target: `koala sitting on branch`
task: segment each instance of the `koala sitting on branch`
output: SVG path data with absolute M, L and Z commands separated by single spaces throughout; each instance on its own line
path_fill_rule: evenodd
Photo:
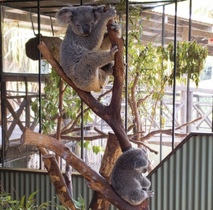
M 65 7 L 56 13 L 56 17 L 59 22 L 68 24 L 66 35 L 61 45 L 60 52 L 60 61 L 63 69 L 66 74 L 79 89 L 89 92 L 92 91 L 99 92 L 108 82 L 109 77 L 113 72 L 113 62 L 115 53 L 118 51 L 118 47 L 116 46 L 111 47 L 111 42 L 110 44 L 109 38 L 105 32 L 108 21 L 114 18 L 116 14 L 115 8 L 110 8 L 104 12 L 105 6 L 99 6 L 95 7 L 89 6 L 80 6 L 78 7 Z M 121 27 L 117 24 L 113 24 L 112 27 L 117 33 Z
M 147 171 L 148 163 L 148 159 L 145 150 L 141 149 L 130 149 L 122 154 L 118 159 L 116 162 L 111 175 L 111 184 L 116 192 L 121 197 L 129 203 L 133 205 L 138 205 L 142 203 L 146 198 L 151 197 L 154 195 L 153 191 L 148 190 L 151 185 L 150 181 L 141 173 L 145 173 Z

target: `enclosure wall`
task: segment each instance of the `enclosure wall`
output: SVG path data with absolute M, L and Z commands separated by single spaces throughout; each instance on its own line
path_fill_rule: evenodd
M 4 192 L 11 193 L 13 199 L 21 199 L 21 197 L 25 195 L 28 196 L 33 192 L 38 191 L 36 198 L 36 204 L 40 204 L 44 202 L 50 201 L 54 201 L 55 203 L 60 204 L 59 199 L 57 198 L 54 186 L 51 184 L 49 176 L 45 171 L 32 170 L 14 169 L 4 168 L 0 168 L 0 192 L 2 193 Z M 78 197 L 83 197 L 87 206 L 88 206 L 94 192 L 87 187 L 85 179 L 76 174 L 72 175 L 72 176 L 73 188 L 73 198 L 77 201 Z M 55 210 L 56 206 L 51 206 L 47 209 L 51 210 Z M 110 210 L 114 210 L 115 208 L 111 206 Z
M 154 197 L 150 200 L 151 210 L 212 210 L 213 208 L 213 202 L 212 198 L 213 192 L 213 176 L 212 178 L 213 170 L 213 134 L 190 134 L 181 144 L 177 146 L 173 152 L 164 159 L 156 169 L 149 175 L 151 178 L 152 188 L 155 193 Z

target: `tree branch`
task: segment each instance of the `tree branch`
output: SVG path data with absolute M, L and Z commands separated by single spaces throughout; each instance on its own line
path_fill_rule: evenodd
M 121 117 L 121 109 L 122 97 L 124 78 L 124 65 L 123 56 L 124 46 L 123 39 L 118 37 L 118 35 L 111 27 L 113 20 L 109 20 L 107 26 L 108 33 L 112 46 L 117 44 L 118 48 L 118 52 L 115 55 L 114 70 L 113 74 L 114 78 L 114 82 L 113 85 L 111 102 L 109 106 L 109 110 L 110 116 L 108 123 L 111 127 L 115 133 L 116 136 L 119 142 L 121 148 L 123 152 L 124 151 L 128 150 L 131 146 L 131 145 L 125 130 L 123 124 Z
M 56 192 L 63 206 L 67 208 L 72 210 L 76 210 L 76 209 L 71 197 L 70 197 L 68 189 L 66 186 L 66 184 L 60 170 L 56 160 L 55 156 L 51 154 L 48 154 L 43 156 L 43 160 L 46 168 L 50 177 L 52 184 L 55 186 Z
M 41 42 L 38 46 L 38 47 L 42 54 L 52 66 L 55 71 L 57 71 L 58 75 L 75 90 L 81 99 L 99 116 L 101 117 L 102 116 L 104 120 L 108 120 L 108 114 L 106 107 L 95 99 L 90 92 L 86 92 L 81 90 L 77 88 L 71 80 L 67 77 L 63 71 L 62 67 L 60 65 L 47 47 L 44 42 Z
M 142 145 L 146 148 L 151 152 L 152 152 L 157 155 L 158 153 L 159 152 L 155 150 L 150 147 L 146 144 L 141 141 L 133 140 L 129 140 L 132 142 L 139 145 Z
M 153 131 L 150 132 L 146 135 L 140 138 L 142 139 L 139 140 L 144 141 L 150 139 L 152 137 L 157 134 L 161 134 L 172 135 L 172 129 L 161 129 Z M 202 120 L 202 117 L 198 117 L 200 118 L 197 118 L 189 122 L 183 124 L 175 128 L 175 130 L 181 129 L 181 128 L 193 123 L 200 120 L 201 118 Z M 182 137 L 184 137 L 188 134 L 186 133 L 181 134 L 179 133 L 175 133 L 175 136 Z
M 118 142 L 115 135 L 111 133 L 109 133 L 107 141 L 107 143 L 103 158 L 102 159 L 101 166 L 99 172 L 109 183 L 110 181 L 110 175 L 115 163 L 117 159 L 121 154 L 121 150 Z M 89 207 L 92 209 L 97 210 L 108 210 L 109 208 L 110 203 L 99 193 L 98 192 L 94 192 L 93 195 L 93 197 Z
M 60 77 L 72 87 L 76 90 L 77 93 L 84 103 L 88 105 L 93 111 L 93 112 L 99 116 L 109 124 L 115 133 L 122 149 L 122 151 L 128 150 L 131 146 L 124 128 L 122 122 L 120 112 L 121 108 L 122 94 L 124 75 L 123 52 L 123 40 L 117 37 L 117 33 L 112 29 L 108 29 L 111 42 L 117 44 L 119 49 L 115 56 L 114 84 L 113 87 L 111 104 L 107 107 L 102 104 L 91 95 L 91 93 L 83 91 L 77 88 L 69 78 L 65 74 L 62 68 L 45 44 L 42 41 L 38 46 L 38 47 L 42 54 L 52 66 L 54 70 L 56 70 Z
M 39 147 L 45 147 L 45 148 L 54 152 L 60 156 L 62 158 L 70 165 L 78 171 L 88 182 L 89 187 L 94 190 L 97 191 L 111 203 L 121 210 L 141 210 L 141 206 L 133 206 L 128 203 L 118 196 L 109 183 L 101 176 L 95 171 L 93 170 L 84 162 L 73 153 L 70 150 L 70 149 L 60 142 L 53 138 L 47 135 L 36 133 L 27 128 L 25 128 L 21 139 L 21 143 L 27 145 L 35 145 Z

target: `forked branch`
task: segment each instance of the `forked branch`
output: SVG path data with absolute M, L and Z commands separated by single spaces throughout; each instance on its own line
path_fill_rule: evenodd
M 88 182 L 89 187 L 94 190 L 98 192 L 104 197 L 111 203 L 121 210 L 141 210 L 141 206 L 132 206 L 121 198 L 116 193 L 112 188 L 110 184 L 100 175 L 95 171 L 89 167 L 86 163 L 79 158 L 73 153 L 71 152 L 69 148 L 62 143 L 55 139 L 47 135 L 42 134 L 34 132 L 27 128 L 25 128 L 25 130 L 22 136 L 21 140 L 22 144 L 31 145 L 35 145 L 39 147 L 43 147 L 54 152 L 60 156 L 62 158 L 70 165 L 78 171 Z

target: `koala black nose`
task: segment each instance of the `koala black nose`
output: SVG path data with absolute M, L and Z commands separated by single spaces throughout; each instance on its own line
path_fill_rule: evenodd
M 88 24 L 84 24 L 83 27 L 83 31 L 84 35 L 89 35 L 90 33 L 90 26 Z

